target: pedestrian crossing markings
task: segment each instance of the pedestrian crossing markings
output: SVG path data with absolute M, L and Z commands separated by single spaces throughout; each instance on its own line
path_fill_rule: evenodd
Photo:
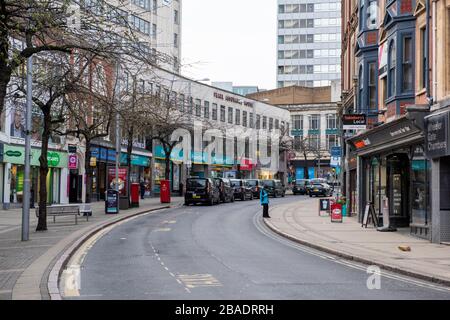
M 178 275 L 177 277 L 187 288 L 206 287 L 218 287 L 223 285 L 215 278 L 210 274 L 195 274 L 193 275 Z

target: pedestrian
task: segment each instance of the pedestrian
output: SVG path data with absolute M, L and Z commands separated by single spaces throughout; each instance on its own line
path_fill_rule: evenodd
M 264 186 L 262 186 L 260 193 L 260 202 L 263 207 L 263 217 L 266 218 L 270 218 L 269 213 L 269 195 Z
M 142 178 L 140 184 L 140 190 L 141 198 L 143 201 L 145 194 L 146 188 L 146 184 L 144 180 Z

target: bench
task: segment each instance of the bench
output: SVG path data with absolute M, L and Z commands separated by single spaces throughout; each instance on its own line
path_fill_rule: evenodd
M 50 205 L 52 206 L 47 206 L 47 216 L 53 216 L 53 222 L 56 223 L 55 219 L 57 215 L 58 216 L 65 216 L 74 215 L 75 217 L 75 224 L 77 224 L 77 219 L 80 214 L 80 209 L 79 205 Z M 39 217 L 39 207 L 36 207 L 36 216 Z M 87 215 L 86 214 L 87 222 L 89 217 L 88 215 Z
M 92 216 L 92 208 L 90 203 L 82 203 L 84 204 L 79 204 L 80 215 L 81 214 L 87 217 L 87 220 L 89 216 Z

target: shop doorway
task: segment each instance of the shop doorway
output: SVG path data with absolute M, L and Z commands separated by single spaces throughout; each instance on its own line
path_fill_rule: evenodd
M 82 176 L 79 176 L 77 171 L 73 171 L 75 172 L 70 172 L 69 181 L 69 203 L 79 203 L 81 199 L 81 194 Z
M 387 176 L 388 180 L 387 187 L 387 192 L 389 203 L 389 213 L 391 226 L 396 227 L 409 227 L 410 221 L 410 188 L 409 184 L 410 178 L 410 161 L 407 154 L 402 154 L 394 154 L 387 157 Z

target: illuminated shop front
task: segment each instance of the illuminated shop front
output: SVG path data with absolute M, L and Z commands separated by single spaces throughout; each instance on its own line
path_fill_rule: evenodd
M 399 228 L 404 227 L 409 227 L 412 234 L 428 239 L 430 238 L 430 162 L 425 158 L 424 139 L 423 132 L 414 126 L 410 121 L 404 117 L 373 129 L 368 132 L 355 136 L 350 140 L 360 161 L 359 174 L 359 213 L 363 212 L 367 203 L 371 202 L 382 224 L 383 212 L 387 212 L 391 226 Z
M 20 146 L 6 145 L 2 145 L 3 150 L 2 155 L 2 176 L 4 177 L 2 187 L 3 208 L 7 209 L 11 207 L 20 207 L 23 202 L 24 182 L 24 169 L 25 151 L 24 147 Z M 46 177 L 47 203 L 52 204 L 62 203 L 66 202 L 66 190 L 68 157 L 66 152 L 49 150 L 47 155 L 48 159 L 48 172 Z M 41 150 L 33 148 L 31 152 L 31 166 L 30 170 L 31 190 L 31 200 L 32 206 L 39 201 L 40 184 L 39 161 Z

